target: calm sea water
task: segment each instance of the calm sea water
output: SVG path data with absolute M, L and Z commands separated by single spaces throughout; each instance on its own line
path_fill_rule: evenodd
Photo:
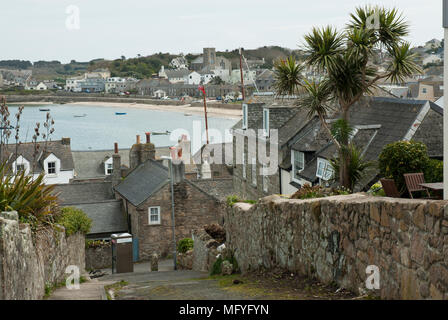
M 63 104 L 65 105 L 25 106 L 21 120 L 20 141 L 25 142 L 31 141 L 36 122 L 40 122 L 42 130 L 47 113 L 39 110 L 39 108 L 48 108 L 55 122 L 55 130 L 50 139 L 57 140 L 63 137 L 70 137 L 72 150 L 96 150 L 113 149 L 114 142 L 118 142 L 120 148 L 130 148 L 135 141 L 137 134 L 141 135 L 141 139 L 145 142 L 145 132 L 163 132 L 167 130 L 171 132 L 177 129 L 186 130 L 193 135 L 193 126 L 200 126 L 203 134 L 205 130 L 205 121 L 203 116 L 194 115 L 185 117 L 184 113 L 131 108 L 86 106 Z M 218 135 L 210 141 L 216 143 L 229 140 L 224 137 L 225 130 L 230 128 L 238 121 L 227 119 L 208 117 L 209 128 L 214 128 L 224 136 L 221 140 Z M 176 143 L 170 140 L 170 135 L 162 135 L 160 136 L 151 136 L 151 141 L 157 146 L 170 146 Z M 15 122 L 18 105 L 10 105 L 11 121 Z M 194 153 L 200 146 L 193 143 Z M 116 115 L 115 112 L 125 112 L 127 115 Z M 86 114 L 85 118 L 73 116 Z M 201 140 L 205 144 L 205 135 Z M 10 143 L 14 142 L 11 138 Z

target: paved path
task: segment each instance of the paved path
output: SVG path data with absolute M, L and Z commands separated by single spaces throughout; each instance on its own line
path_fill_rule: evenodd
M 91 280 L 80 284 L 80 290 L 70 290 L 65 287 L 57 289 L 52 293 L 48 300 L 102 300 L 106 299 L 104 292 L 104 286 L 112 283 L 107 282 L 99 282 L 96 278 Z

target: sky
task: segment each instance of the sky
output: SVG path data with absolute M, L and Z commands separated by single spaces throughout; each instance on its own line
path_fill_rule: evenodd
M 368 4 L 376 4 L 399 8 L 410 24 L 410 35 L 407 39 L 414 45 L 421 45 L 434 38 L 442 39 L 443 35 L 442 22 L 442 0 L 293 0 L 165 0 L 161 1 L 145 0 L 2 0 L 0 4 L 0 60 L 17 59 L 34 61 L 43 60 L 58 60 L 66 64 L 69 60 L 86 61 L 99 58 L 114 59 L 124 56 L 128 58 L 135 57 L 139 54 L 143 56 L 159 52 L 181 53 L 200 53 L 203 47 L 214 47 L 218 50 L 232 50 L 239 47 L 251 49 L 266 45 L 277 45 L 297 50 L 303 43 L 303 36 L 314 26 L 331 25 L 341 29 L 348 22 L 350 13 L 358 6 Z

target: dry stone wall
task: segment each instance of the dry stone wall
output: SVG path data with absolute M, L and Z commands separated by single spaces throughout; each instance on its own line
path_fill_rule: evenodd
M 45 293 L 45 286 L 55 284 L 63 280 L 69 275 L 64 273 L 68 265 L 75 265 L 79 267 L 81 274 L 85 268 L 85 237 L 81 234 L 76 234 L 66 238 L 64 230 L 60 232 L 51 230 L 39 231 L 33 237 L 29 225 L 19 224 L 17 213 L 13 212 L 0 213 L 0 300 L 22 300 L 41 299 Z
M 227 236 L 227 246 L 235 251 L 235 255 L 242 271 L 247 272 L 251 270 L 281 268 L 309 276 L 315 276 L 324 283 L 336 283 L 340 286 L 361 294 L 365 292 L 367 278 L 366 267 L 374 265 L 379 268 L 379 289 L 375 293 L 385 299 L 448 299 L 448 202 L 370 197 L 362 194 L 306 200 L 291 200 L 273 196 L 265 198 L 255 205 L 240 203 L 227 210 L 225 218 L 225 225 Z

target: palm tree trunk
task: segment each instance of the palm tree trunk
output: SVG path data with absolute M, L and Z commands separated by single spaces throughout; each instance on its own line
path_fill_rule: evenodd
M 350 165 L 350 154 L 348 151 L 349 137 L 344 137 L 344 138 L 341 142 L 340 156 L 341 162 L 339 175 L 340 185 L 345 188 L 350 189 L 351 189 L 352 184 L 351 182 L 349 169 Z M 348 124 L 348 108 L 343 107 L 343 111 L 342 116 L 343 120 L 347 122 Z

